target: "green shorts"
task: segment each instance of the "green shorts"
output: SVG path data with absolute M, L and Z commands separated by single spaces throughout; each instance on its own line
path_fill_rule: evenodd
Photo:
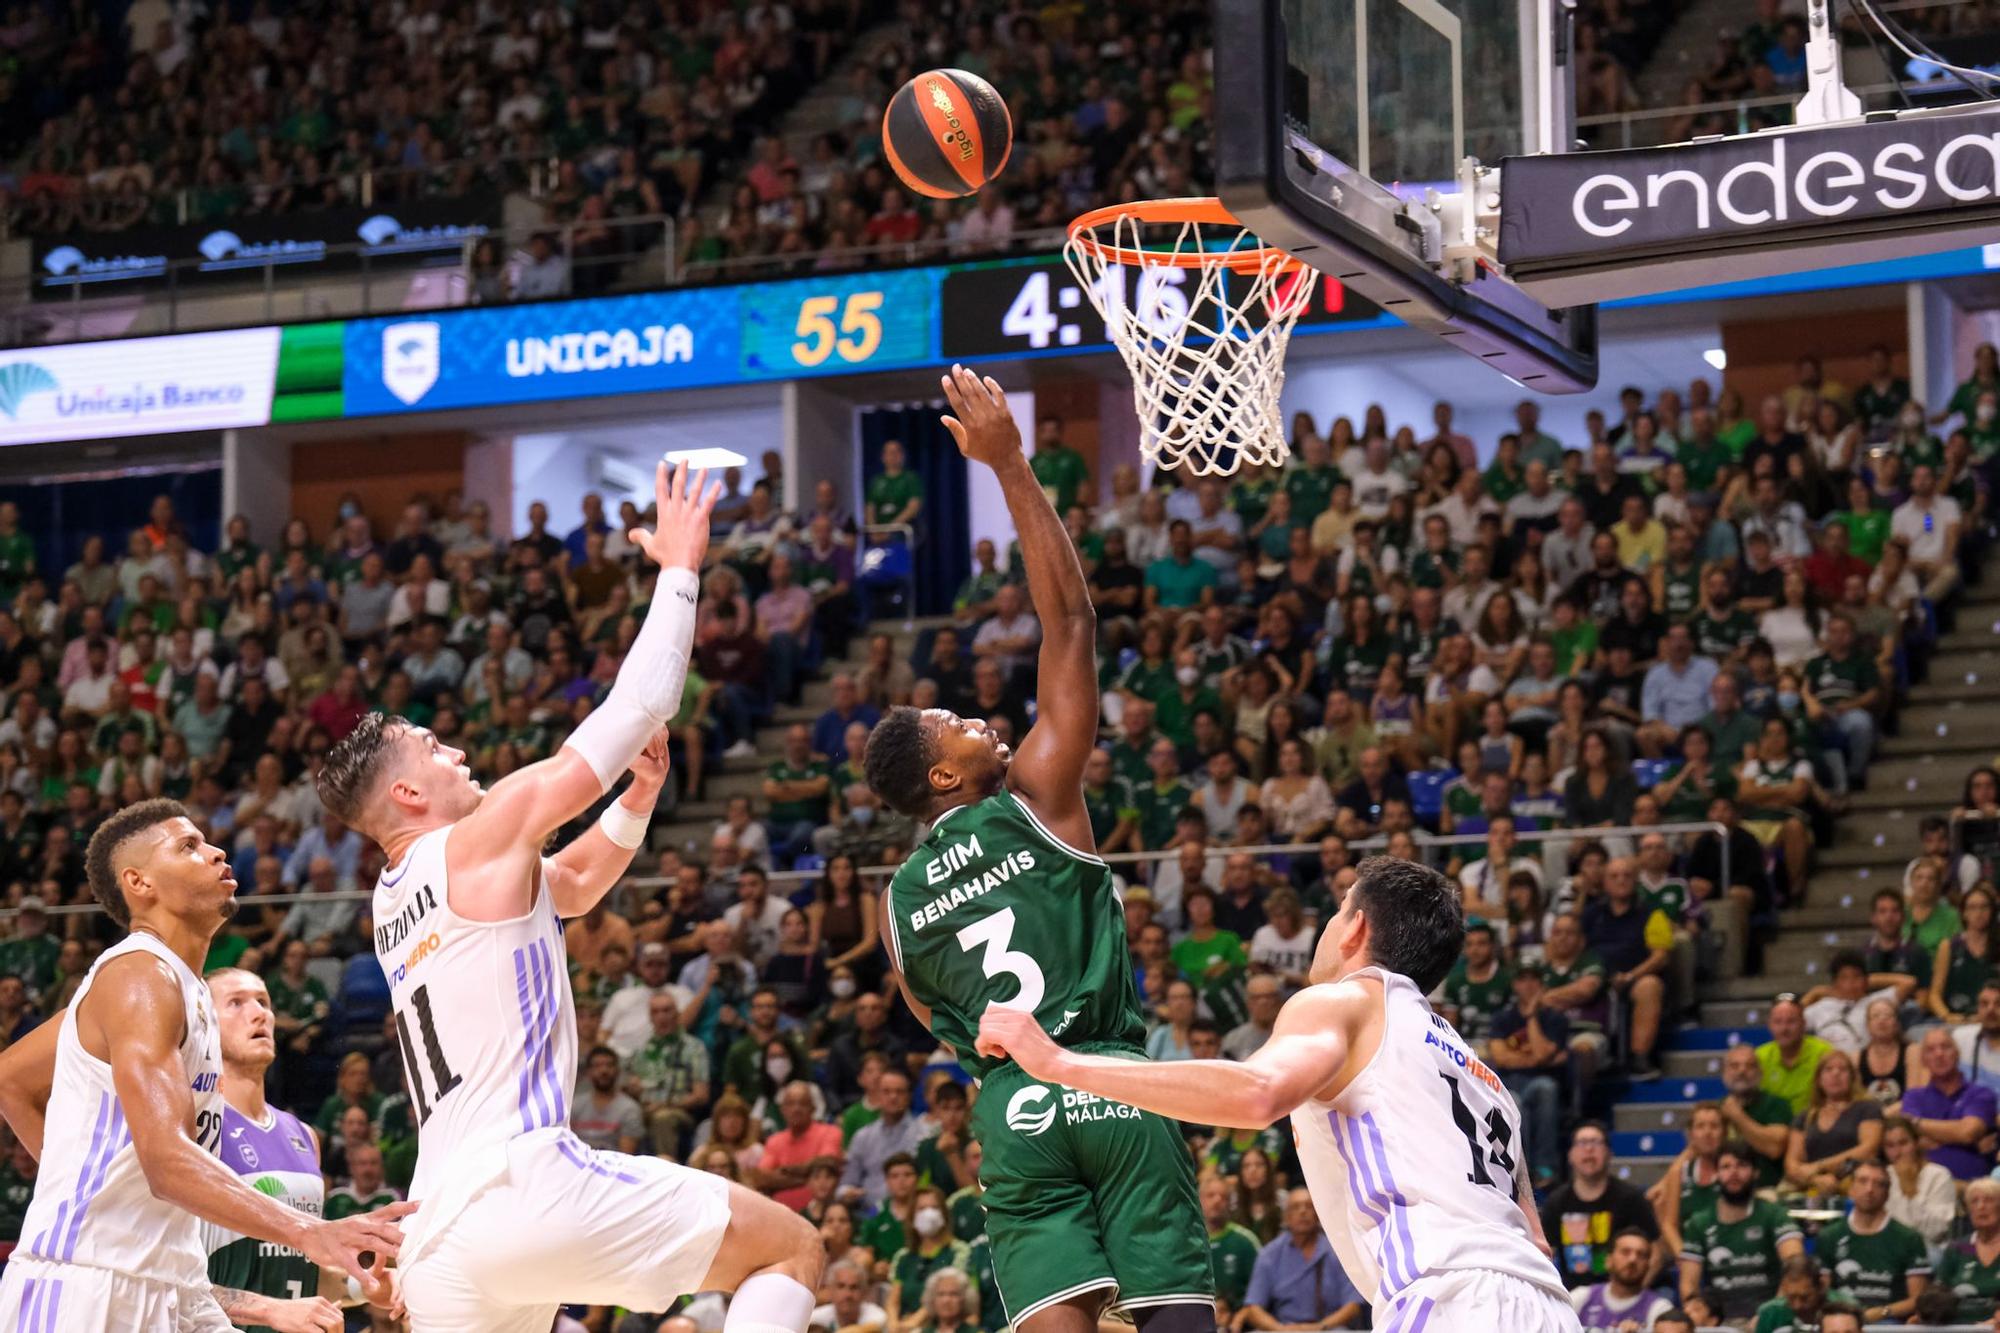
M 1109 1289 L 1110 1306 L 1127 1308 L 1213 1300 L 1214 1279 L 1191 1157 L 1177 1122 L 1128 1106 L 1036 1081 L 1010 1061 L 984 1080 L 970 1121 L 984 1153 L 979 1176 L 996 1281 L 1010 1325 L 1019 1323 L 1046 1306 L 1095 1289 Z M 1128 1045 L 1080 1045 L 1102 1054 L 1141 1059 Z

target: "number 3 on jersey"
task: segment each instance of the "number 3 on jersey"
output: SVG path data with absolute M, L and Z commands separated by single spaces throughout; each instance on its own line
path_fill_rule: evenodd
M 955 937 L 966 952 L 983 947 L 980 963 L 983 974 L 989 978 L 1008 976 L 1015 978 L 1019 988 L 1012 998 L 992 1002 L 1001 1006 L 1033 1013 L 1040 1006 L 1045 994 L 1045 978 L 1034 957 L 1009 947 L 1016 922 L 1014 910 L 1009 906 L 959 930 Z

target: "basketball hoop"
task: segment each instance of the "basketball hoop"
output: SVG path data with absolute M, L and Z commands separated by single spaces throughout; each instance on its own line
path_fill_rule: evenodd
M 1230 475 L 1244 464 L 1281 466 L 1290 452 L 1278 408 L 1286 347 L 1297 319 L 1310 303 L 1319 274 L 1286 252 L 1264 244 L 1215 198 L 1179 198 L 1114 205 L 1082 214 L 1069 225 L 1064 258 L 1100 314 L 1133 379 L 1142 455 L 1149 463 L 1203 475 Z M 1125 270 L 1137 270 L 1136 292 Z

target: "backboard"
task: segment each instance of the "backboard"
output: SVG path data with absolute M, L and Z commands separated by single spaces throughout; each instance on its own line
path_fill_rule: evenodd
M 1569 8 L 1563 0 L 1215 0 L 1215 99 L 1219 107 L 1216 178 L 1223 203 L 1265 242 L 1283 248 L 1409 324 L 1437 334 L 1526 386 L 1549 392 L 1587 391 L 1597 379 L 1595 307 L 1552 310 L 1498 275 L 1490 261 L 1490 220 L 1498 211 L 1498 189 L 1482 171 L 1510 156 L 1568 151 L 1574 142 Z

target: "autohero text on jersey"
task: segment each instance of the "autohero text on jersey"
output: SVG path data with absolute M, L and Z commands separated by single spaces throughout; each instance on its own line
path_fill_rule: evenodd
M 1032 871 L 1037 863 L 1032 849 L 1022 848 L 1010 852 L 1004 860 L 943 892 L 922 907 L 909 912 L 910 929 L 918 932 L 944 918 L 950 911 L 1007 883 L 1016 875 Z M 949 844 L 926 866 L 925 879 L 931 887 L 941 884 L 983 855 L 983 848 L 975 834 L 963 841 Z

